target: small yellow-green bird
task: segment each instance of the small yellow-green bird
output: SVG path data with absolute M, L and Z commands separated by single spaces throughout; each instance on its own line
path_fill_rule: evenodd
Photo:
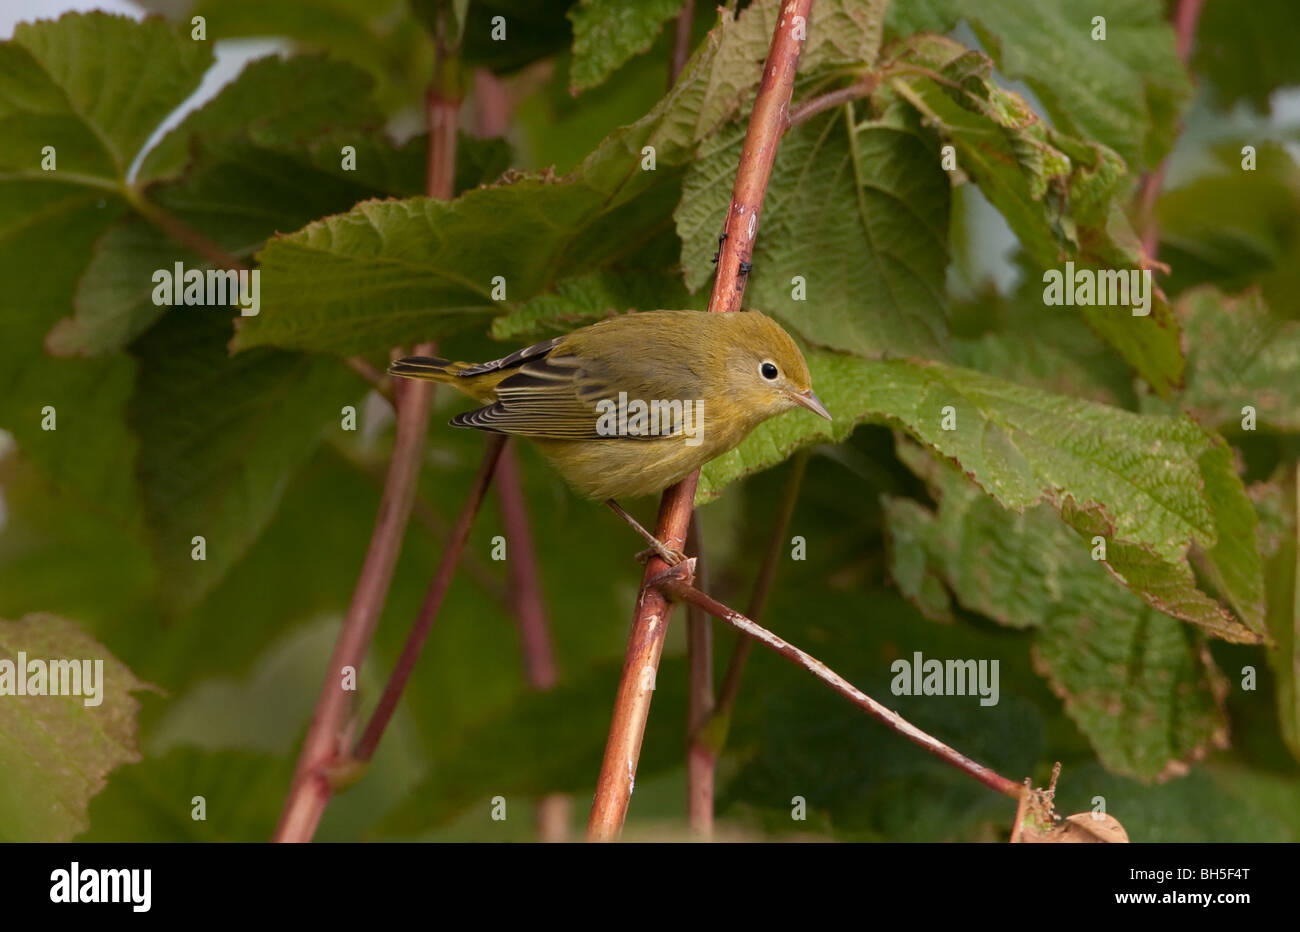
M 813 391 L 808 367 L 798 346 L 779 324 L 757 311 L 722 313 L 660 310 L 616 316 L 490 362 L 469 364 L 428 357 L 405 357 L 390 364 L 390 374 L 450 384 L 485 406 L 453 417 L 451 425 L 527 437 L 581 495 L 607 501 L 664 555 L 662 547 L 612 500 L 656 494 L 714 458 L 734 448 L 763 420 L 800 406 L 830 420 L 830 415 Z

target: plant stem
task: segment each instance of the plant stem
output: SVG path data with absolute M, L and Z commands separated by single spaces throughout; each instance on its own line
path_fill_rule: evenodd
M 687 609 L 688 716 L 687 797 L 688 822 L 694 835 L 703 839 L 711 839 L 713 828 L 715 779 L 717 751 L 704 737 L 703 728 L 712 718 L 715 703 L 713 685 L 712 620 L 697 606 L 690 605 Z M 687 542 L 688 551 L 695 559 L 695 581 L 702 588 L 707 589 L 709 585 L 698 513 L 692 513 Z
M 1158 259 L 1159 243 L 1159 229 L 1156 217 L 1156 205 L 1164 180 L 1167 162 L 1167 156 L 1155 170 L 1143 176 L 1136 199 L 1143 254 L 1145 259 L 1153 263 Z M 1204 0 L 1179 0 L 1172 17 L 1176 35 L 1176 50 L 1181 61 L 1185 64 L 1190 54 Z
M 346 758 L 345 733 L 353 708 L 354 692 L 343 688 L 345 670 L 351 668 L 353 683 L 366 654 L 385 601 L 412 507 L 430 412 L 433 382 L 410 380 L 396 394 L 398 403 L 394 447 L 375 525 L 349 609 L 333 653 L 274 839 L 278 841 L 298 842 L 311 840 L 333 792 L 328 773 Z M 426 100 L 430 135 L 427 183 L 430 196 L 450 198 L 453 190 L 457 115 L 460 97 L 437 93 L 433 86 Z M 439 39 L 435 76 L 456 72 L 447 66 L 448 52 Z M 415 354 L 432 355 L 435 345 L 426 343 L 415 346 Z
M 992 789 L 1009 797 L 1019 799 L 1024 787 L 971 760 L 913 725 L 859 690 L 820 661 L 768 631 L 745 616 L 716 601 L 690 584 L 679 566 L 663 572 L 651 583 L 676 599 L 696 605 L 807 670 L 882 724 Z
M 792 127 L 804 122 L 817 114 L 841 105 L 850 101 L 870 96 L 879 84 L 879 75 L 871 74 L 856 83 L 806 100 L 792 111 L 787 124 Z
M 430 393 L 422 388 L 426 383 L 412 381 L 400 389 L 395 441 L 374 530 L 349 608 L 329 665 L 274 839 L 278 841 L 310 841 L 332 793 L 326 772 L 340 758 L 340 740 L 352 709 L 355 692 L 344 689 L 345 670 L 359 671 L 371 640 L 387 593 L 414 498 L 416 482 L 429 417 Z
M 492 435 L 473 484 L 467 495 L 429 586 L 419 613 L 382 695 L 352 755 L 353 760 L 366 763 L 371 759 L 407 683 L 453 579 L 460 555 L 467 541 L 474 520 L 482 503 L 506 439 L 504 435 Z
M 761 621 L 780 556 L 785 546 L 785 539 L 790 527 L 810 452 L 805 448 L 794 457 L 783 493 L 779 513 L 756 581 L 749 608 L 749 617 Z M 753 644 L 752 639 L 739 635 L 724 678 L 713 720 L 724 727 L 733 713 L 743 672 Z M 718 735 L 718 740 L 725 739 L 725 730 Z
M 507 443 L 497 468 L 496 486 L 508 548 L 507 565 L 510 581 L 510 599 L 519 634 L 527 680 L 532 689 L 543 691 L 553 688 L 559 678 L 541 589 L 540 578 L 516 453 L 512 444 Z
M 803 40 L 796 38 L 795 17 L 806 24 L 813 0 L 789 0 L 781 11 L 758 88 L 727 213 L 709 312 L 740 311 L 747 276 L 741 265 L 751 260 L 760 211 L 776 151 L 785 126 Z M 657 668 L 672 606 L 662 593 L 648 583 L 667 567 L 659 557 L 651 557 L 646 566 L 613 713 L 610 730 L 588 826 L 588 839 L 610 841 L 618 838 L 626 817 Z M 682 549 L 699 477 L 698 469 L 667 490 L 661 501 L 656 536 L 669 548 Z
M 695 8 L 695 0 L 686 0 L 677 17 L 672 61 L 668 84 L 669 88 L 673 86 L 684 67 L 690 55 L 690 44 Z

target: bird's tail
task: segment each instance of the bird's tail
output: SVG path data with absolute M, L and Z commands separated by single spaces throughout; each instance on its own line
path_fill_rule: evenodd
M 388 370 L 389 374 L 403 377 L 441 382 L 450 382 L 456 377 L 458 370 L 464 368 L 464 363 L 454 363 L 440 358 L 423 356 L 409 356 L 397 360 L 391 363 Z

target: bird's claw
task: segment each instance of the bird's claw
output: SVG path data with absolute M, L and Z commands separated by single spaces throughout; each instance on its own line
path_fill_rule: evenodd
M 650 547 L 637 553 L 636 558 L 639 563 L 646 564 L 653 557 L 657 556 L 671 567 L 677 566 L 687 558 L 683 551 L 673 549 L 657 542 Z

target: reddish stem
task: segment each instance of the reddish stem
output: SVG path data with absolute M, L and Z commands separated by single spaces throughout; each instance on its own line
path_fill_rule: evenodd
M 416 620 L 377 706 L 352 755 L 353 759 L 363 762 L 370 760 L 394 711 L 448 591 L 460 557 L 505 443 L 505 435 L 491 435 L 475 481 L 467 495 L 437 567 Z
M 714 713 L 712 620 L 697 606 L 687 606 L 688 712 L 687 732 L 689 739 L 687 763 L 687 797 L 688 823 L 696 836 L 706 839 L 711 838 L 713 829 L 715 776 L 717 751 L 701 732 Z M 701 588 L 708 589 L 708 579 L 698 514 L 692 513 L 687 544 L 688 551 L 695 559 L 695 580 Z
M 1156 217 L 1156 205 L 1164 180 L 1167 162 L 1167 157 L 1156 169 L 1143 177 L 1137 197 L 1139 222 L 1142 233 L 1142 248 L 1145 259 L 1152 264 L 1158 258 L 1159 242 L 1159 229 Z M 1190 54 L 1204 0 L 1180 0 L 1174 12 L 1173 22 L 1176 34 L 1176 50 L 1181 61 L 1185 64 Z
M 325 771 L 338 762 L 345 728 L 352 711 L 355 692 L 344 688 L 345 670 L 352 669 L 354 682 L 374 633 L 387 594 L 413 501 L 432 397 L 427 383 L 410 381 L 399 388 L 395 442 L 371 540 L 346 617 L 327 670 L 309 730 L 298 759 L 295 775 L 274 837 L 275 841 L 302 842 L 311 839 L 332 793 Z
M 795 17 L 801 17 L 806 30 L 812 0 L 789 0 L 780 12 L 751 115 L 719 252 L 719 261 L 709 307 L 710 312 L 740 311 L 747 275 L 740 268 L 751 259 L 758 218 L 777 147 L 784 131 L 803 39 L 796 38 Z M 646 566 L 612 718 L 611 727 L 588 826 L 589 840 L 616 840 L 625 820 L 671 605 L 660 592 L 648 583 L 668 567 L 660 558 L 652 557 Z M 697 470 L 663 493 L 656 536 L 671 549 L 683 548 L 699 475 Z
M 527 678 L 530 686 L 538 690 L 548 690 L 554 686 L 558 678 L 553 646 L 544 607 L 537 561 L 522 485 L 518 461 L 513 444 L 508 443 L 502 453 L 497 470 L 496 485 L 508 549 L 506 562 L 510 579 L 510 599 L 519 634 Z

